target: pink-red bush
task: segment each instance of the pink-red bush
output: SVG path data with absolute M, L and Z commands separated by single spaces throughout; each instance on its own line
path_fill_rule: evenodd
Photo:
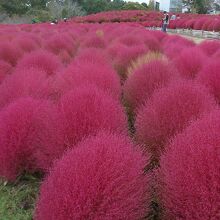
M 164 49 L 170 48 L 168 47 L 172 44 L 181 45 L 184 47 L 191 47 L 195 46 L 195 43 L 194 42 L 190 40 L 177 35 L 170 36 L 168 35 L 163 39 L 163 43 L 162 41 Z
M 59 120 L 58 110 L 49 103 L 45 101 L 37 101 L 31 98 L 23 98 L 12 103 L 0 112 L 0 176 L 8 180 L 15 180 L 18 175 L 25 171 L 29 172 L 42 171 L 46 171 L 52 164 L 53 160 L 61 156 L 64 150 L 64 135 L 62 135 L 62 130 L 61 126 L 62 124 Z
M 37 68 L 41 70 L 46 72 L 49 75 L 51 75 L 55 73 L 60 69 L 62 68 L 62 65 L 58 57 L 52 53 L 49 52 L 44 50 L 37 50 L 39 51 L 34 51 L 25 55 L 20 61 L 17 66 L 18 69 L 24 69 Z
M 220 178 L 219 174 L 220 166 L 220 139 L 219 135 L 220 131 L 220 111 L 214 111 L 203 118 L 195 122 L 182 133 L 175 138 L 170 145 L 167 152 L 161 159 L 161 163 L 162 183 L 161 187 L 162 195 L 161 195 L 165 211 L 165 219 L 182 219 L 205 220 L 209 219 L 218 220 L 220 216 L 219 210 L 220 202 L 219 190 L 220 188 Z
M 163 33 L 162 35 L 158 34 L 155 30 L 155 32 L 150 32 L 152 31 L 146 32 L 146 30 L 145 29 L 141 30 L 138 29 L 137 31 L 133 31 L 132 33 L 135 37 L 136 34 L 139 38 L 139 41 L 145 44 L 145 46 L 151 50 L 151 51 L 155 51 L 156 52 L 161 51 L 162 47 L 161 49 L 160 41 L 161 41 L 163 37 Z
M 220 49 L 220 42 L 216 40 L 211 40 L 213 41 L 204 41 L 200 44 L 197 46 L 200 48 L 209 56 L 211 56 L 215 53 Z
M 192 47 L 194 48 L 190 48 L 183 50 L 175 60 L 174 58 L 174 62 L 182 77 L 186 78 L 191 79 L 195 78 L 197 74 L 202 68 L 206 63 L 208 59 L 208 57 L 204 54 L 202 50 L 196 47 Z
M 202 83 L 204 85 L 209 89 L 210 93 L 214 95 L 218 102 L 219 104 L 220 102 L 220 64 L 219 59 L 212 59 L 207 63 L 199 73 L 197 77 L 198 82 Z
M 39 47 L 39 46 L 36 41 L 31 38 L 33 36 L 26 36 L 21 35 L 21 36 L 17 38 L 12 42 L 18 45 L 16 46 L 18 46 L 25 52 L 29 52 L 33 51 L 40 48 Z
M 153 61 L 150 61 L 152 62 L 145 64 L 134 72 L 134 73 L 129 75 L 128 78 L 125 83 L 124 88 L 124 97 L 126 102 L 131 109 L 136 110 L 143 104 L 148 100 L 155 90 L 168 84 L 172 79 L 177 77 L 177 73 L 176 69 L 171 66 L 167 61 L 157 60 Z
M 26 69 L 18 70 L 14 73 L 6 78 L 2 83 L 0 86 L 0 108 L 21 97 L 25 97 L 30 96 L 36 98 L 47 98 L 48 90 L 47 92 L 48 88 L 46 82 L 46 74 L 45 72 L 38 69 L 30 68 L 32 69 Z
M 100 48 L 104 49 L 105 48 L 107 44 L 104 38 L 105 37 L 100 37 L 96 35 L 88 35 L 82 43 L 82 47 L 88 48 L 92 47 L 93 48 Z
M 65 51 L 71 56 L 75 55 L 77 47 L 76 43 L 73 40 L 69 35 L 65 34 L 58 34 L 52 37 L 48 40 L 47 40 L 45 44 L 45 48 L 51 52 L 57 55 L 61 54 L 64 50 Z
M 101 130 L 108 130 L 119 133 L 126 133 L 127 129 L 127 123 L 125 113 L 122 107 L 119 102 L 104 92 L 93 85 L 88 84 L 70 91 L 63 96 L 60 101 L 60 111 L 62 115 L 62 119 L 65 126 L 65 142 L 67 146 L 71 146 L 77 143 L 82 140 L 86 136 L 95 134 Z
M 194 120 L 209 112 L 216 107 L 215 101 L 206 88 L 201 85 L 194 83 L 190 81 L 175 81 L 168 86 L 160 89 L 156 92 L 153 95 L 149 100 L 138 112 L 136 121 L 135 125 L 137 130 L 136 131 L 136 137 L 140 143 L 145 144 L 146 148 L 156 155 L 161 153 L 170 139 L 180 132 Z
M 18 61 L 22 56 L 23 55 L 22 50 L 16 45 L 18 44 L 14 44 L 7 42 L 0 42 L 0 60 L 2 60 L 9 63 L 13 66 L 17 66 L 16 65 Z
M 10 64 L 2 60 L 0 60 L 0 84 L 1 84 L 7 75 L 10 74 L 12 68 Z
M 63 89 L 67 91 L 78 86 L 83 85 L 86 83 L 93 84 L 104 91 L 108 92 L 110 94 L 117 99 L 119 99 L 121 94 L 121 90 L 120 79 L 116 72 L 114 70 L 110 65 L 106 65 L 95 63 L 82 61 L 82 62 L 78 61 L 80 62 L 74 62 L 60 75 L 62 79 L 63 85 L 62 84 Z M 61 81 L 59 78 L 59 82 L 61 83 Z
M 108 57 L 105 51 L 105 50 L 100 49 L 96 48 L 84 48 L 80 50 L 78 55 L 75 57 L 75 61 L 78 62 L 91 62 L 95 64 L 101 64 L 105 65 L 109 63 L 112 64 L 109 61 Z
M 182 50 L 188 48 L 194 47 L 195 45 L 195 43 L 194 42 L 187 39 L 185 39 L 179 36 L 173 35 L 175 36 L 167 36 L 167 37 L 163 39 L 163 49 L 165 54 L 171 59 L 177 58 Z
M 122 78 L 123 79 L 127 78 L 126 73 L 127 69 L 131 63 L 133 61 L 138 58 L 138 56 L 142 55 L 148 52 L 150 50 L 145 47 L 145 48 L 142 46 L 133 46 L 129 47 L 121 44 L 116 43 L 118 44 L 113 44 L 108 50 L 109 54 L 113 60 L 114 66 L 115 68 Z
M 101 133 L 95 137 L 91 137 L 78 144 L 75 149 L 70 151 L 57 163 L 48 177 L 43 183 L 40 190 L 40 196 L 37 203 L 35 216 L 34 220 L 56 220 L 79 219 L 85 219 L 108 220 L 116 219 L 139 220 L 148 212 L 149 195 L 148 188 L 149 190 L 148 177 L 143 175 L 143 170 L 147 160 L 142 155 L 135 147 L 128 138 L 120 135 L 107 134 Z
M 144 43 L 142 42 L 141 41 L 141 40 L 139 36 L 138 37 L 136 36 L 132 33 L 133 34 L 128 34 L 118 38 L 117 41 L 122 44 L 129 47 L 134 46 L 140 46 Z

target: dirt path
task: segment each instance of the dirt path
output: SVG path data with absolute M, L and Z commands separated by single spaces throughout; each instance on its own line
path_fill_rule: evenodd
M 210 39 L 206 39 L 194 37 L 186 35 L 175 33 L 167 32 L 171 35 L 178 35 L 186 38 L 193 41 L 198 44 L 206 40 L 212 40 Z

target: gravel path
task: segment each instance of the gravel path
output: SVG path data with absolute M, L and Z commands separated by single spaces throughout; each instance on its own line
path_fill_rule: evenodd
M 170 32 L 167 34 L 174 35 L 178 35 L 186 38 L 193 41 L 198 44 L 204 41 L 205 40 L 212 40 L 210 39 L 206 39 L 194 37 L 181 34 L 174 33 L 170 33 Z

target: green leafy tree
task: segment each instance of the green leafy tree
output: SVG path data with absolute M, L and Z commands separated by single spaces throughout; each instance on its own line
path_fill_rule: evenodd
M 105 11 L 108 7 L 108 3 L 110 3 L 106 0 L 84 0 L 81 4 L 83 8 L 88 14 L 97 13 L 103 11 Z
M 122 8 L 124 10 L 147 10 L 147 8 L 143 6 L 144 5 L 137 3 L 139 2 L 127 2 L 129 3 L 125 3 Z
M 155 5 L 154 0 L 150 0 L 148 6 L 149 10 L 154 10 L 155 9 Z
M 144 2 L 140 4 L 146 8 L 148 8 L 148 7 L 147 3 Z
M 126 3 L 122 0 L 115 0 L 108 2 L 108 4 L 106 10 L 122 10 L 122 8 Z
M 25 14 L 28 10 L 28 1 L 26 0 L 1 0 L 0 3 L 0 7 L 2 11 L 7 13 L 8 15 L 12 16 L 14 14 L 20 15 Z
M 189 12 L 197 13 L 202 14 L 206 14 L 211 7 L 212 3 L 212 0 L 183 0 L 183 5 L 188 8 Z

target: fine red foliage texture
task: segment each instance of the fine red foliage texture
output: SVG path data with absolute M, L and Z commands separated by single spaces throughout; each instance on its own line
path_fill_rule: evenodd
M 220 102 L 220 63 L 218 59 L 214 59 L 214 58 L 210 60 L 199 73 L 196 79 L 201 83 L 205 85 L 209 90 L 211 94 L 213 94 L 218 102 L 219 104 Z
M 165 219 L 182 219 L 205 220 L 209 219 L 218 220 L 220 217 L 220 191 L 219 193 L 220 185 L 220 178 L 219 174 L 220 166 L 220 138 L 219 134 L 220 130 L 220 114 L 219 110 L 206 115 L 202 119 L 195 122 L 182 133 L 175 138 L 170 145 L 165 155 L 161 159 L 161 181 L 164 185 L 161 185 L 162 199 L 164 209 Z
M 145 144 L 146 148 L 154 155 L 160 154 L 164 149 L 164 147 L 172 137 L 181 132 L 186 127 L 194 120 L 211 111 L 216 105 L 214 98 L 209 94 L 207 89 L 201 85 L 188 81 L 175 81 L 168 86 L 161 89 L 154 93 L 148 102 L 138 111 L 137 118 L 135 123 L 136 129 L 136 137 L 139 142 Z
M 61 115 L 62 113 L 62 119 L 65 126 L 65 143 L 68 147 L 76 144 L 84 138 L 90 135 L 95 135 L 98 131 L 106 130 L 118 133 L 126 133 L 127 129 L 127 121 L 125 113 L 120 103 L 107 94 L 97 88 L 96 86 L 88 84 L 84 86 L 76 88 L 65 94 L 61 99 L 59 104 Z
M 138 220 L 144 217 L 144 213 L 148 210 L 149 201 L 148 182 L 148 177 L 142 173 L 147 160 L 138 150 L 137 146 L 134 146 L 126 136 L 102 133 L 94 137 L 90 137 L 79 144 L 72 150 L 67 153 L 55 166 L 52 171 L 42 185 L 40 191 L 40 196 L 38 201 L 34 220 L 59 220 L 82 219 L 109 220 L 117 219 Z
M 48 102 L 44 101 L 37 101 L 31 98 L 22 98 L 11 104 L 0 112 L 0 176 L 8 180 L 15 180 L 17 176 L 21 174 L 25 171 L 30 172 L 42 171 L 45 172 L 52 164 L 54 160 L 62 156 L 64 149 L 64 137 L 62 131 L 62 123 L 60 123 L 60 117 L 56 108 Z
M 156 60 L 143 65 L 133 73 L 128 76 L 128 78 L 125 83 L 124 88 L 124 97 L 126 102 L 131 109 L 136 110 L 142 105 L 149 99 L 156 89 L 160 88 L 166 85 L 172 80 L 178 76 L 178 74 L 176 70 L 172 65 L 165 61 L 160 60 Z

